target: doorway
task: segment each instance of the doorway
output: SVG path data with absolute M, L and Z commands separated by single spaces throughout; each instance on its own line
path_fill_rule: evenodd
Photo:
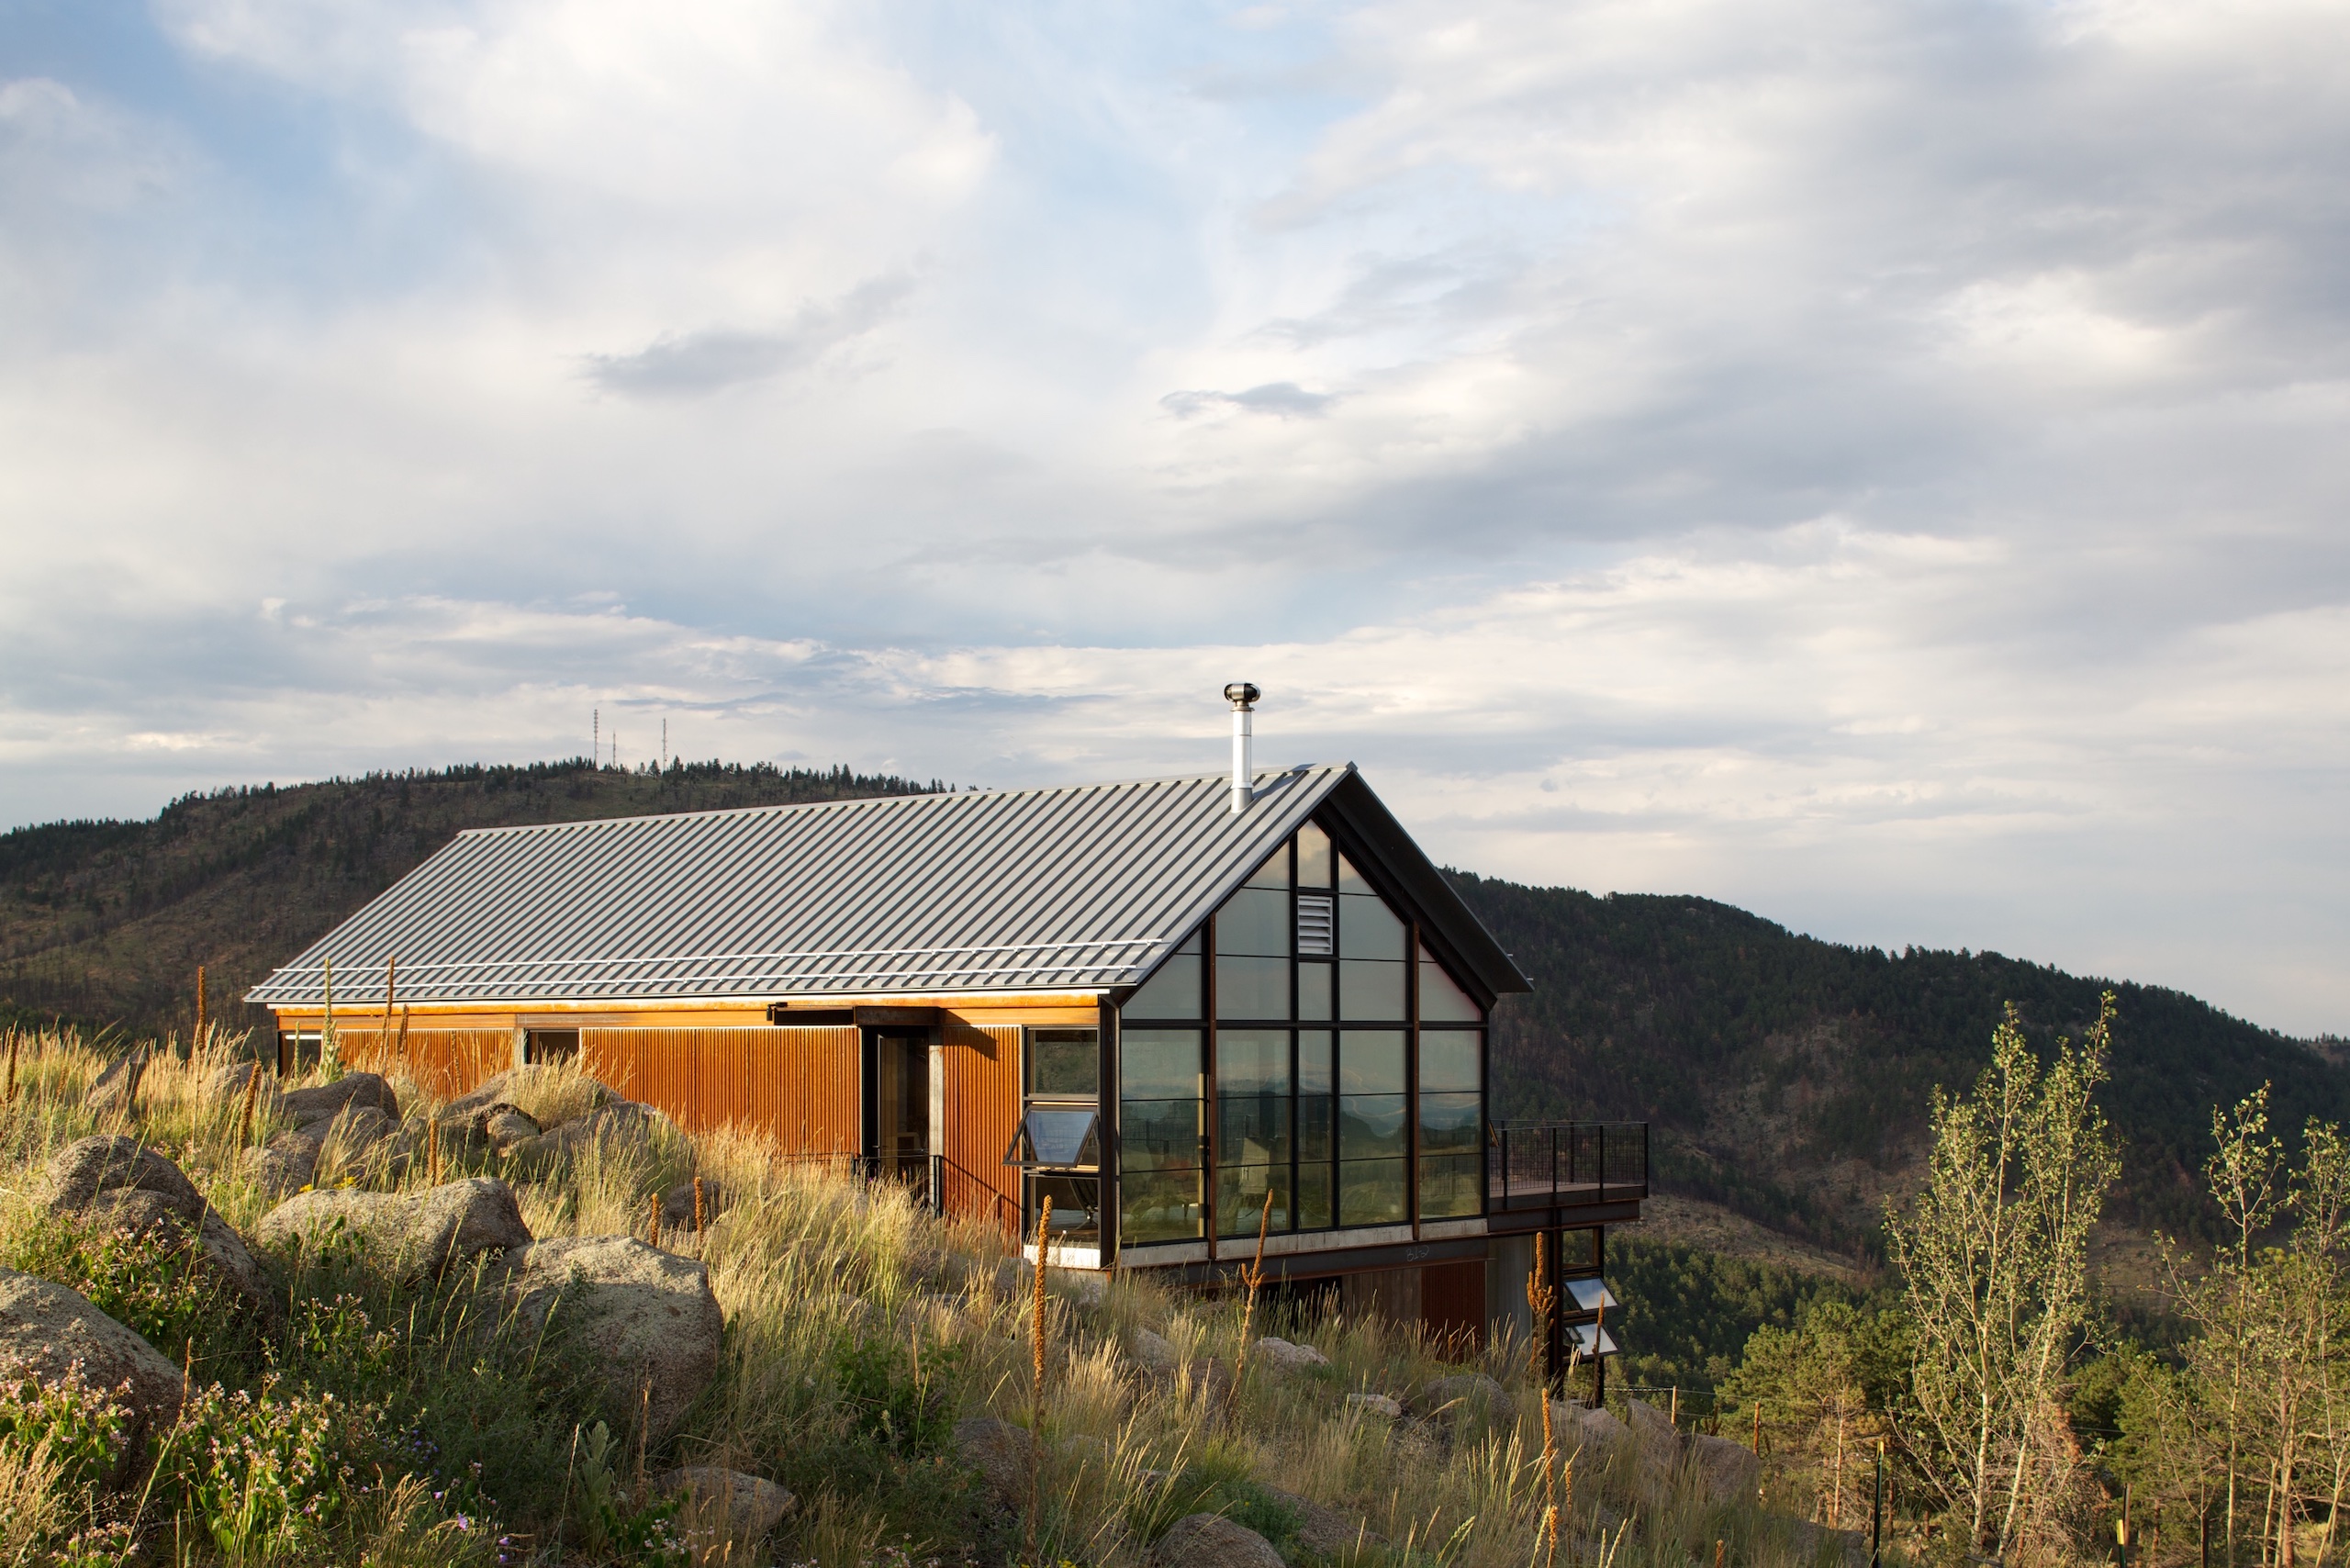
M 874 1030 L 871 1036 L 872 1134 L 868 1145 L 875 1158 L 877 1173 L 902 1181 L 927 1197 L 932 1149 L 931 1030 L 925 1028 L 883 1029 Z

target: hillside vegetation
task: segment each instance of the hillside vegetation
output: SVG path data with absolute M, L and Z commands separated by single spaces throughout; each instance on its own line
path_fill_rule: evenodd
M 1378 1321 L 1235 1294 L 1175 1297 L 1132 1277 L 1090 1284 L 1048 1271 L 1041 1289 L 997 1232 L 935 1218 L 893 1183 L 867 1184 L 732 1133 L 689 1138 L 574 1070 L 520 1068 L 473 1103 L 436 1102 L 406 1081 L 321 1073 L 266 1085 L 218 1047 L 101 1081 L 102 1058 L 70 1034 L 16 1039 L 15 1093 L 0 1103 L 0 1563 L 750 1564 L 909 1568 L 943 1563 L 1086 1563 L 1106 1568 L 1517 1568 L 1558 1555 L 1607 1568 L 1823 1568 L 1842 1543 L 1755 1506 L 1751 1460 L 1711 1474 L 1683 1451 L 1655 1416 L 1636 1444 L 1626 1429 L 1539 1397 L 1524 1344 L 1450 1351 Z M 723 1332 L 700 1339 L 695 1314 L 641 1313 L 646 1294 L 710 1302 Z M 108 1361 L 62 1365 L 94 1327 L 135 1330 Z M 27 1301 L 71 1306 L 81 1339 L 28 1327 Z M 418 1242 L 430 1215 L 464 1205 L 470 1218 Z M 167 1211 L 184 1171 L 203 1222 Z M 1735 1446 L 1686 1438 L 1686 1453 L 1742 1459 Z M 1544 1510 L 1556 1498 L 1556 1552 L 1545 1546 Z
M 0 833 L 0 1009 L 28 1022 L 60 1016 L 93 1026 L 114 1024 L 139 1034 L 192 1027 L 195 967 L 205 964 L 215 1019 L 238 1018 L 233 999 L 467 828 L 934 792 L 946 787 L 884 776 L 707 762 L 635 772 L 577 761 L 517 767 L 464 767 L 288 786 L 264 785 L 182 797 L 148 822 L 67 821 Z
M 2350 1072 L 2306 1043 L 2254 1025 L 2175 990 L 2078 976 L 1990 952 L 1857 948 L 1803 936 L 1734 907 L 1692 897 L 1586 893 L 1457 873 L 1454 883 L 1535 983 L 1533 995 L 1508 999 L 1497 1015 L 1494 1093 L 1505 1114 L 1648 1120 L 1658 1185 L 1729 1205 L 1777 1228 L 1853 1251 L 1874 1246 L 1884 1197 L 1911 1190 L 1923 1150 L 1930 1091 L 1967 1085 L 1988 1059 L 1988 1039 L 2006 1002 L 2016 1002 L 2037 1047 L 2087 1027 L 2107 989 L 2119 997 L 2120 1041 L 2101 1101 L 2124 1145 L 2123 1176 L 2114 1202 L 2117 1217 L 2134 1225 L 2199 1233 L 2210 1224 L 2199 1169 L 2210 1148 L 2210 1106 L 2232 1103 L 2266 1082 L 2281 1126 L 2350 1118 Z

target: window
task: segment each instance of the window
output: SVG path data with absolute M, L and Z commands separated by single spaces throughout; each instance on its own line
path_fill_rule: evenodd
M 1472 1215 L 1481 1211 L 1478 1186 L 1483 1171 L 1481 1035 L 1478 1031 L 1426 1029 L 1421 1035 L 1418 1108 L 1420 1212 L 1424 1218 Z
M 1125 1017 L 1137 1019 L 1198 1020 L 1205 1016 L 1203 1002 L 1203 970 L 1200 935 L 1195 932 L 1165 960 L 1151 979 L 1130 998 L 1122 1012 Z
M 1027 1031 L 1024 1068 L 1027 1088 L 1022 1121 L 1006 1161 L 1024 1167 L 1024 1200 L 1031 1231 L 1048 1196 L 1052 1205 L 1051 1228 L 1055 1239 L 1076 1243 L 1098 1242 L 1100 1235 L 1100 1032 L 1093 1028 L 1033 1028 Z
M 1292 1039 L 1290 1031 L 1223 1029 L 1216 1036 L 1217 1185 L 1215 1208 L 1221 1235 L 1253 1235 L 1262 1221 L 1276 1230 L 1291 1230 L 1292 1121 L 1294 1110 L 1291 1057 Z
M 576 1029 L 530 1029 L 525 1034 L 524 1062 L 533 1064 L 554 1064 L 571 1061 L 576 1058 L 579 1049 L 579 1032 Z
M 1320 825 L 1309 823 L 1259 866 L 1214 914 L 1212 946 L 1193 932 L 1125 1003 L 1119 1097 L 1122 1239 L 1136 1243 L 1200 1238 L 1211 1210 L 1219 1237 L 1247 1238 L 1264 1219 L 1275 1232 L 1392 1225 L 1421 1217 L 1472 1216 L 1483 1211 L 1483 1009 Z
M 1125 1243 L 1195 1238 L 1203 1234 L 1202 1145 L 1203 1130 L 1202 1092 L 1203 1032 L 1195 1029 L 1127 1028 L 1121 1035 L 1119 1150 L 1120 1238 Z

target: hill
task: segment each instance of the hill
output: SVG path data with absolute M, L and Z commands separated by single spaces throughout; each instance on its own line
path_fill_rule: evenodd
M 1817 940 L 1730 906 L 1688 896 L 1595 895 L 1454 873 L 1455 885 L 1537 985 L 1532 996 L 1507 999 L 1496 1020 L 1495 1092 L 1501 1114 L 1649 1120 L 1658 1185 L 1724 1204 L 1774 1227 L 1849 1252 L 1874 1245 L 1882 1196 L 1904 1189 L 1924 1149 L 1930 1090 L 1965 1088 L 1988 1059 L 1990 1035 L 2005 1002 L 2015 1002 L 2041 1042 L 2085 1031 L 2108 988 L 2120 998 L 2119 1044 L 2101 1101 L 2125 1143 L 2125 1167 L 2113 1214 L 2127 1224 L 2193 1232 L 2201 1221 L 2199 1169 L 2208 1145 L 2210 1111 L 2268 1081 L 2277 1125 L 2297 1130 L 2310 1116 L 2350 1120 L 2350 1071 L 2309 1043 L 2258 1027 L 2176 990 L 2085 977 L 1991 952 L 1860 948 Z
M 2271 1081 L 2281 1126 L 2313 1115 L 2350 1119 L 2350 1069 L 2328 1054 L 2169 990 L 2077 976 L 1993 953 L 1853 948 L 1796 935 L 1758 915 L 1696 897 L 1584 894 L 1462 872 L 1454 882 L 1539 987 L 1499 1010 L 1494 1054 L 1497 1110 L 1504 1114 L 1651 1121 L 1658 1187 L 1729 1208 L 1777 1231 L 1857 1258 L 1874 1245 L 1880 1198 L 1908 1186 L 1922 1145 L 1930 1090 L 1968 1084 L 1984 1061 L 2001 1005 L 2013 999 L 2042 1039 L 2084 1027 L 2109 985 L 2121 999 L 2121 1049 L 2104 1101 L 2129 1148 L 2117 1213 L 2132 1226 L 2194 1229 L 2210 1107 Z M 189 795 L 146 822 L 66 822 L 0 834 L 0 1013 L 157 1031 L 188 1025 L 195 965 L 207 964 L 218 1016 L 244 988 L 468 827 L 917 792 L 945 788 L 887 776 L 707 763 L 632 773 L 577 761 L 518 767 L 464 767 Z
M 711 762 L 632 772 L 578 760 L 523 767 L 465 767 L 367 776 L 281 788 L 273 784 L 184 796 L 147 822 L 75 821 L 25 827 L 0 835 L 0 1017 L 120 1025 L 133 1035 L 185 1029 L 192 1024 L 194 969 L 203 963 L 217 1018 L 240 1017 L 235 997 L 467 828 L 940 791 L 946 786 L 885 776 Z

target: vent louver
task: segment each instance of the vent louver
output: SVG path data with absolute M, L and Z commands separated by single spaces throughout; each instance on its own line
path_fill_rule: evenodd
M 1328 895 L 1299 894 L 1296 902 L 1296 947 L 1300 957 L 1328 958 L 1334 953 L 1334 900 Z

